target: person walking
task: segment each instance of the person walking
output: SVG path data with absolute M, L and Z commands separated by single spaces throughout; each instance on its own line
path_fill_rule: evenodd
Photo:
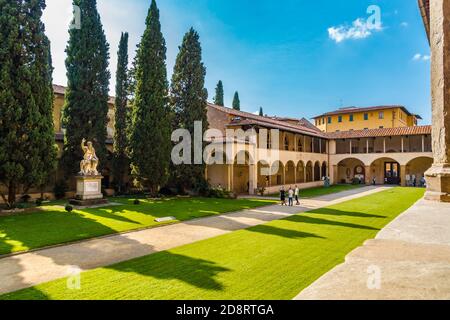
M 282 206 L 286 205 L 286 193 L 284 187 L 284 185 L 280 190 L 280 196 L 281 204 Z
M 296 203 L 296 205 L 300 205 L 299 199 L 299 195 L 300 189 L 299 190 L 298 186 L 295 186 L 294 194 Z
M 293 187 L 289 187 L 288 193 L 289 205 L 289 206 L 293 206 L 293 204 L 294 190 L 291 188 Z

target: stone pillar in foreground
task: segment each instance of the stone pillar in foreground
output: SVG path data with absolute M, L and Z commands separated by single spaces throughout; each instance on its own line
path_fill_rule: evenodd
M 430 0 L 430 41 L 432 58 L 431 63 L 432 113 L 432 121 L 433 125 L 432 132 L 433 144 L 434 164 L 425 174 L 427 189 L 425 199 L 446 202 L 450 202 L 450 0 Z

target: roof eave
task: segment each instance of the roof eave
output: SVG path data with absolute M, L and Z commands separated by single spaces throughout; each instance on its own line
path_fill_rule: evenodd
M 429 42 L 430 44 L 430 17 L 429 4 L 429 0 L 418 0 L 419 8 L 421 13 L 425 28 L 427 36 Z

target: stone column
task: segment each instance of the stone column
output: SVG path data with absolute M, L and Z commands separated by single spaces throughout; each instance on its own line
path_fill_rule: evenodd
M 401 165 L 400 168 L 400 172 L 401 186 L 405 187 L 406 185 L 406 176 L 407 166 L 405 165 Z
M 427 192 L 425 196 L 427 200 L 450 202 L 450 1 L 446 0 L 430 0 L 430 21 L 431 69 L 432 105 L 432 133 L 434 161 L 433 165 L 425 174 L 427 186 Z
M 337 184 L 339 183 L 338 178 L 338 167 L 337 165 L 333 165 L 332 167 L 332 171 L 329 173 L 331 173 L 330 175 L 330 179 L 332 184 Z
M 257 187 L 258 180 L 258 176 L 257 165 L 253 164 L 250 164 L 249 167 L 249 193 L 250 195 L 254 195 L 256 194 L 255 190 Z
M 370 164 L 368 167 L 366 164 L 365 169 L 365 184 L 367 185 L 371 185 L 372 183 L 372 175 L 371 168 Z

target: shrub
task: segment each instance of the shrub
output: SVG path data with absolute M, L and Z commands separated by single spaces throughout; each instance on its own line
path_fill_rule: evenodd
M 64 180 L 57 181 L 54 187 L 54 192 L 55 198 L 59 200 L 64 198 L 66 193 L 68 189 L 67 184 Z
M 135 199 L 133 203 L 135 204 L 133 205 L 140 205 L 140 200 L 139 199 Z
M 359 178 L 353 178 L 352 183 L 354 185 L 359 185 L 361 182 Z
M 39 198 L 40 199 L 36 199 L 35 203 L 37 207 L 38 205 L 38 207 L 42 206 L 43 200 Z
M 20 203 L 16 205 L 16 208 L 19 209 L 25 209 L 25 205 L 22 203 Z
M 71 212 L 73 211 L 73 206 L 69 204 L 68 203 L 65 207 L 65 210 L 70 213 Z
M 31 197 L 30 195 L 26 194 L 22 196 L 21 195 L 20 201 L 24 203 L 28 203 L 30 201 Z

